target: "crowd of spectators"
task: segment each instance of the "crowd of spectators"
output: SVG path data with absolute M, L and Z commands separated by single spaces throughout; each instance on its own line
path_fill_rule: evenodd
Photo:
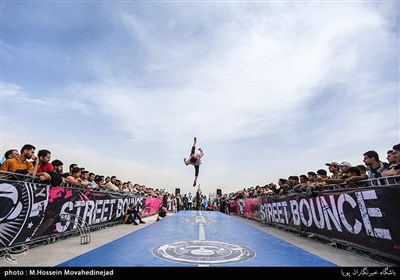
M 107 191 L 124 193 L 129 192 L 148 197 L 162 198 L 164 208 L 171 212 L 176 212 L 182 210 L 206 210 L 209 205 L 219 207 L 222 212 L 226 212 L 226 206 L 233 199 L 266 195 L 285 195 L 295 192 L 304 192 L 311 194 L 316 191 L 321 190 L 328 185 L 340 185 L 345 187 L 355 182 L 383 177 L 400 175 L 400 143 L 395 145 L 392 149 L 387 151 L 386 162 L 382 161 L 376 151 L 371 150 L 363 153 L 363 164 L 353 165 L 346 161 L 339 163 L 334 161 L 325 164 L 328 171 L 323 168 L 298 175 L 291 175 L 286 178 L 280 178 L 277 183 L 271 183 L 261 186 L 251 187 L 219 196 L 207 197 L 202 194 L 199 186 L 195 195 L 178 193 L 174 194 L 166 192 L 165 189 L 156 189 L 138 184 L 134 184 L 130 181 L 123 181 L 113 175 L 96 174 L 75 163 L 70 164 L 68 172 L 64 172 L 64 163 L 58 159 L 51 160 L 51 152 L 45 149 L 39 150 L 35 157 L 36 148 L 30 144 L 24 145 L 20 150 L 12 149 L 5 152 L 0 168 L 2 177 L 9 177 L 18 174 L 34 178 L 37 182 L 50 184 L 54 186 L 61 185 L 97 191 Z
M 31 179 L 39 183 L 50 184 L 53 186 L 62 186 L 79 188 L 97 191 L 107 191 L 124 193 L 128 192 L 138 194 L 147 197 L 161 198 L 165 195 L 172 196 L 163 189 L 154 189 L 145 185 L 135 184 L 130 181 L 123 181 L 113 175 L 96 174 L 77 164 L 73 163 L 68 166 L 68 172 L 64 172 L 64 164 L 62 160 L 58 159 L 51 160 L 51 151 L 44 149 L 38 151 L 37 156 L 35 155 L 36 147 L 30 144 L 26 144 L 20 149 L 20 153 L 17 149 L 11 149 L 5 152 L 0 168 L 1 173 L 0 176 L 4 179 L 12 179 L 27 180 Z
M 377 152 L 372 150 L 368 151 L 363 154 L 363 164 L 353 165 L 346 161 L 339 163 L 334 161 L 325 164 L 329 171 L 322 168 L 315 171 L 309 171 L 305 174 L 297 175 L 291 175 L 286 178 L 280 178 L 277 183 L 270 183 L 263 186 L 258 185 L 254 187 L 244 188 L 242 190 L 224 195 L 231 199 L 250 197 L 255 197 L 265 195 L 285 195 L 297 192 L 297 193 L 304 192 L 311 195 L 315 191 L 323 190 L 328 186 L 334 185 L 345 188 L 349 186 L 356 187 L 358 182 L 370 179 L 374 179 L 391 176 L 400 176 L 400 143 L 393 146 L 393 148 L 387 151 L 386 162 L 381 160 Z

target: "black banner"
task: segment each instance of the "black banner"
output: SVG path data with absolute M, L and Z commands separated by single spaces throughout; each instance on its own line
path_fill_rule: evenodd
M 129 204 L 138 202 L 143 207 L 147 206 L 145 201 L 141 201 L 141 197 L 130 194 L 123 194 L 111 192 L 100 192 L 74 188 L 59 187 L 52 187 L 48 185 L 33 183 L 22 182 L 0 181 L 0 249 L 22 243 L 28 243 L 41 238 L 57 234 L 67 233 L 85 224 L 89 226 L 119 221 L 128 208 Z M 65 214 L 71 214 L 69 219 L 62 221 L 59 216 Z
M 318 192 L 314 197 L 310 198 L 303 194 L 296 194 L 285 197 L 262 197 L 260 210 L 262 222 L 282 225 L 301 232 L 313 233 L 339 241 L 353 244 L 360 248 L 395 259 L 400 261 L 400 220 L 398 216 L 400 212 L 400 185 L 371 187 L 356 189 L 344 189 L 333 191 Z

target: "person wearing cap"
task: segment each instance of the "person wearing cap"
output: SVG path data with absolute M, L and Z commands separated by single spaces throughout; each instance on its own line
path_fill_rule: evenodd
M 325 164 L 329 166 L 329 171 L 334 174 L 329 178 L 321 178 L 320 177 L 319 182 L 323 182 L 328 185 L 329 184 L 335 184 L 337 185 L 345 183 L 346 178 L 347 180 L 347 175 L 338 170 L 342 167 L 340 166 L 351 166 L 351 164 L 347 162 L 343 162 L 340 164 L 339 164 L 336 162 L 330 162 L 332 163 L 327 163 Z M 347 171 L 346 167 L 345 170 Z
M 339 168 L 339 164 L 336 162 L 333 162 L 329 163 L 325 163 L 326 167 L 327 165 L 330 173 L 331 171 L 332 175 L 328 178 L 333 179 L 341 179 L 341 174 Z
M 351 166 L 352 165 L 348 162 L 344 161 L 342 163 L 338 165 L 340 169 L 341 173 L 341 179 L 347 179 L 348 177 L 347 172 L 348 174 L 348 170 Z

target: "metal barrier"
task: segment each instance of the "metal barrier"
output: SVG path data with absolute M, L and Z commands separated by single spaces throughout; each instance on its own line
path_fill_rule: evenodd
M 73 224 L 77 224 L 78 229 L 80 234 L 81 241 L 81 245 L 88 244 L 91 242 L 90 229 L 89 225 L 80 216 L 72 214 L 60 214 L 60 221 L 65 222 L 69 222 Z

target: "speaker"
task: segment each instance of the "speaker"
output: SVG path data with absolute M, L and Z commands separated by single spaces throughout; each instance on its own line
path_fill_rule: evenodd
M 222 196 L 222 192 L 221 189 L 217 189 L 217 196 Z
M 180 194 L 180 188 L 175 188 L 175 196 L 176 196 Z

